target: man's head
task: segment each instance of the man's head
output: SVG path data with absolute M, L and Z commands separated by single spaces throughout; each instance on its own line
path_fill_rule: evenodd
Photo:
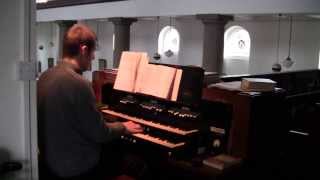
M 87 70 L 90 66 L 91 62 L 94 58 L 94 52 L 96 48 L 96 41 L 97 39 L 95 34 L 90 28 L 85 25 L 81 24 L 75 24 L 65 33 L 63 41 L 63 58 L 77 59 L 76 60 L 78 65 L 80 69 L 78 70 L 83 71 Z

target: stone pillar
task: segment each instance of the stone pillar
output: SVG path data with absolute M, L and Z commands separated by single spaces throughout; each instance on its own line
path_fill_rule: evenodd
M 113 61 L 113 66 L 114 68 L 118 68 L 121 56 L 122 51 L 128 51 L 130 48 L 130 27 L 132 23 L 137 21 L 137 19 L 133 18 L 109 18 L 109 22 L 110 20 L 114 25 L 114 42 Z
M 221 74 L 222 70 L 223 60 L 224 36 L 225 25 L 226 25 L 228 21 L 233 20 L 233 16 L 220 15 L 212 14 L 200 14 L 196 16 L 199 19 L 203 22 L 204 26 L 203 41 L 203 64 L 202 62 L 203 68 L 207 71 L 212 72 L 216 72 L 220 74 Z
M 58 30 L 58 58 L 61 58 L 62 56 L 63 39 L 64 37 L 65 32 L 73 25 L 77 23 L 77 21 L 65 20 L 63 21 L 56 21 L 56 23 L 57 23 L 59 27 Z

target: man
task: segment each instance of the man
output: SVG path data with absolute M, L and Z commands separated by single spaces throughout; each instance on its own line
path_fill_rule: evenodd
M 101 115 L 95 106 L 95 98 L 90 83 L 81 76 L 82 72 L 86 71 L 94 58 L 94 53 L 96 45 L 96 35 L 87 26 L 79 24 L 75 24 L 66 32 L 63 42 L 63 55 L 61 63 L 43 73 L 38 81 L 38 108 L 39 130 L 39 138 L 40 160 L 45 165 L 46 169 L 59 177 L 71 179 L 91 179 L 96 178 L 97 173 L 101 159 L 101 147 L 102 143 L 108 142 L 115 138 L 120 137 L 123 133 L 138 133 L 143 130 L 139 125 L 132 122 L 126 122 L 104 123 Z

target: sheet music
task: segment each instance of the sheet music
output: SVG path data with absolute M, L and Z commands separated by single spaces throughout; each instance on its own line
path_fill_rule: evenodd
M 182 70 L 172 67 L 161 65 L 149 64 L 149 58 L 147 53 L 135 52 L 130 52 L 126 51 L 122 53 L 117 76 L 115 81 L 114 88 L 115 89 L 129 92 L 140 93 L 170 100 L 176 101 L 178 95 L 182 74 Z
M 149 64 L 141 71 L 142 75 L 138 75 L 142 77 L 138 82 L 140 84 L 136 86 L 139 87 L 136 92 L 137 92 L 158 97 L 168 99 L 170 99 L 171 95 L 171 88 L 174 81 L 176 70 L 176 69 L 171 67 L 160 65 Z
M 144 72 L 148 66 L 149 61 L 149 57 L 148 57 L 147 53 L 142 53 L 137 72 L 137 76 L 134 89 L 134 92 L 138 92 L 141 91 L 141 86 L 142 86 L 144 82 L 146 77 L 143 77 L 147 75 Z
M 180 86 L 181 79 L 182 77 L 182 72 L 184 72 L 180 69 L 177 69 L 176 72 L 174 81 L 172 91 L 171 99 L 172 101 L 176 101 L 177 99 Z
M 134 92 L 134 90 L 136 79 L 138 67 L 142 56 L 142 53 L 136 52 L 123 52 L 121 56 L 119 67 L 116 79 L 114 85 L 114 89 L 130 92 Z

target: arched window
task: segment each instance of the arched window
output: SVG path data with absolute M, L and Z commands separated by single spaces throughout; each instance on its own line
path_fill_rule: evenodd
M 167 51 L 170 50 L 172 51 L 173 55 L 177 55 L 179 51 L 180 40 L 180 36 L 179 33 L 174 27 L 170 26 L 165 26 L 160 32 L 158 40 L 158 53 L 162 55 L 164 55 L 168 57 L 168 53 L 166 54 Z
M 249 60 L 250 52 L 250 37 L 248 31 L 243 28 L 239 26 L 233 26 L 229 28 L 225 31 L 224 38 L 224 44 L 225 42 L 224 49 L 224 59 L 230 59 L 245 60 Z
M 250 37 L 248 31 L 243 28 L 239 26 L 232 26 L 225 31 L 224 38 L 224 53 L 223 72 L 228 75 L 237 74 L 245 74 L 249 73 L 249 66 L 250 46 L 251 42 L 250 41 Z

